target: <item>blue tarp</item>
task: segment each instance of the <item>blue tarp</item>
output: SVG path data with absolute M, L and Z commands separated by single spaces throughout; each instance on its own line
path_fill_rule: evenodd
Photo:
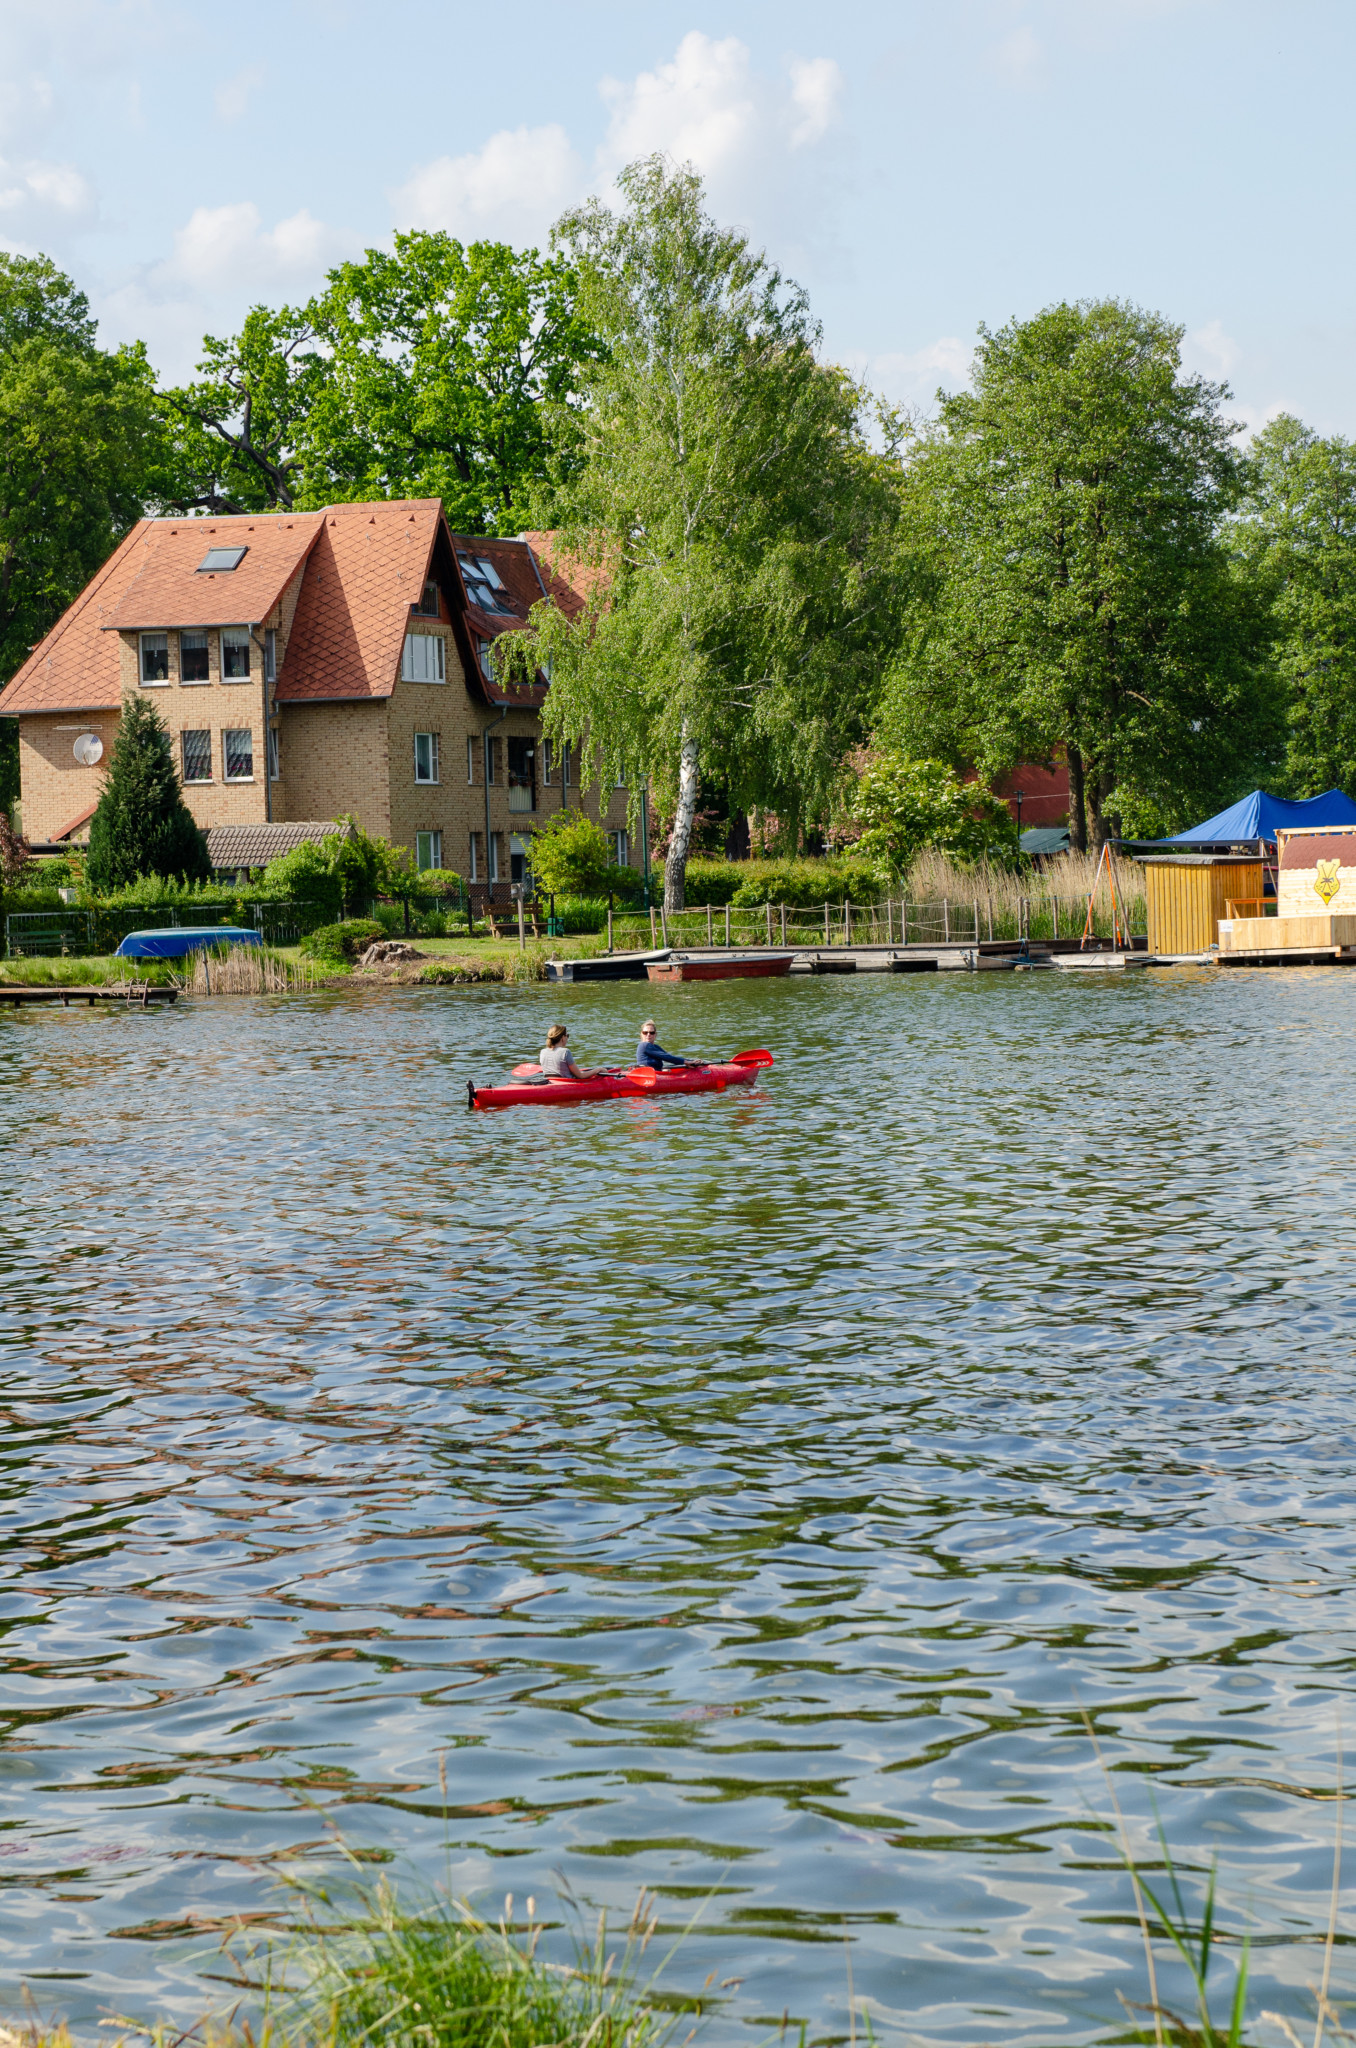
M 188 927 L 135 931 L 128 934 L 117 949 L 115 957 L 138 959 L 164 959 L 181 957 L 191 952 L 217 946 L 258 945 L 262 944 L 262 934 L 256 930 L 236 927 L 221 926 L 217 927 Z
M 1356 826 L 1356 802 L 1335 788 L 1312 799 L 1300 801 L 1281 800 L 1259 789 L 1219 814 L 1190 829 L 1157 843 L 1167 846 L 1226 845 L 1259 840 L 1274 841 L 1277 828 L 1308 826 Z

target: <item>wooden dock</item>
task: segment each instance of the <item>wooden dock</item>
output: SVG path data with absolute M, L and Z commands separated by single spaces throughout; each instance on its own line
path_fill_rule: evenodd
M 16 1009 L 32 1004 L 58 1003 L 65 1007 L 83 1003 L 90 1008 L 98 1004 L 140 1007 L 175 1003 L 179 992 L 175 987 L 126 984 L 117 987 L 49 984 L 22 984 L 6 985 L 0 982 L 0 1006 L 9 1005 Z
M 1085 962 L 1097 962 L 1100 954 L 1111 955 L 1110 942 L 1082 952 L 1076 939 L 1028 944 L 1015 940 L 851 946 L 804 946 L 758 949 L 758 958 L 788 962 L 784 971 L 793 975 L 894 974 L 1010 971 L 1019 966 L 1053 964 L 1053 956 L 1072 955 Z M 626 954 L 604 954 L 581 960 L 548 960 L 547 977 L 549 982 L 648 981 L 650 965 L 667 962 L 679 952 L 686 963 L 729 961 L 724 949 L 683 947 Z M 1140 952 L 1136 964 L 1148 958 Z

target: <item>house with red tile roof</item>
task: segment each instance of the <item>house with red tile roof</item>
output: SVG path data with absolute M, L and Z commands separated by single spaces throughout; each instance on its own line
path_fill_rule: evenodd
M 483 892 L 522 877 L 533 829 L 553 810 L 580 801 L 577 760 L 543 740 L 540 717 L 547 681 L 502 684 L 494 675 L 490 650 L 500 635 L 522 629 L 531 606 L 545 597 L 575 613 L 585 600 L 552 560 L 548 536 L 485 540 L 451 534 L 438 499 L 336 505 L 317 512 L 142 520 L 0 693 L 0 714 L 19 720 L 23 829 L 34 844 L 77 843 L 86 837 L 127 691 L 153 699 L 171 735 L 186 800 L 203 829 L 256 827 L 353 815 L 367 832 L 409 848 L 420 867 L 456 869 Z M 628 860 L 625 791 L 584 803 L 614 836 L 618 859 Z

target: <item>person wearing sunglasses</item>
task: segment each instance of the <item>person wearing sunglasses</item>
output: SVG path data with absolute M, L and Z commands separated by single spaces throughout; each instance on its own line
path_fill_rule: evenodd
M 642 1026 L 636 1058 L 637 1065 L 662 1071 L 665 1066 L 683 1067 L 691 1063 L 683 1057 L 667 1053 L 657 1044 L 657 1028 L 653 1019 L 647 1019 Z

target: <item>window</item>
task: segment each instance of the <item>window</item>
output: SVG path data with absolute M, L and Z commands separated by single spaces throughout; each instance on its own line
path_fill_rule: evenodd
M 442 835 L 440 831 L 416 832 L 416 865 L 419 870 L 440 870 L 442 866 Z
M 492 683 L 496 680 L 491 650 L 492 643 L 481 638 L 477 643 L 479 665 L 486 680 Z
M 552 778 L 552 743 L 550 739 L 542 739 L 542 780 L 545 785 L 550 785 Z
M 275 781 L 280 779 L 280 756 L 279 733 L 277 728 L 268 727 L 268 745 L 269 779 Z
M 475 742 L 474 735 L 467 735 L 467 780 L 469 785 L 474 785 L 475 779 Z
M 247 546 L 226 547 L 211 547 L 198 567 L 197 573 L 209 573 L 230 572 L 236 569 L 248 551 Z
M 253 780 L 252 730 L 248 729 L 228 729 L 223 732 L 224 775 L 227 781 Z
M 521 837 L 513 834 L 510 839 L 510 880 L 515 885 L 524 885 L 531 881 L 530 861 L 531 837 Z
M 168 636 L 164 633 L 141 633 L 140 638 L 140 673 L 142 683 L 164 683 L 168 681 Z
M 181 734 L 182 765 L 182 779 L 185 784 L 211 781 L 211 730 L 184 730 Z
M 474 831 L 470 834 L 469 845 L 468 879 L 474 882 L 479 879 L 479 868 L 478 855 L 479 835 Z
M 469 554 L 458 552 L 458 562 L 461 568 L 469 603 L 482 611 L 493 612 L 510 612 L 503 584 L 493 563 L 486 557 L 475 557 Z
M 561 749 L 562 783 L 562 788 L 568 788 L 571 784 L 571 772 L 570 749 L 568 743 L 564 743 Z
M 438 733 L 416 732 L 414 736 L 414 775 L 416 783 L 435 784 L 439 783 L 439 737 Z
M 186 684 L 201 684 L 209 681 L 209 661 L 208 638 L 206 631 L 186 631 L 180 633 L 180 680 Z
M 276 680 L 276 631 L 268 628 L 264 637 L 264 678 L 271 682 Z
M 435 618 L 440 617 L 439 589 L 436 580 L 431 579 L 425 583 L 417 609 L 420 615 Z
M 486 731 L 484 735 L 484 770 L 485 782 L 492 787 L 497 782 L 498 750 L 498 742 Z
M 403 681 L 443 683 L 445 679 L 445 642 L 441 635 L 411 633 L 405 636 L 401 675 Z
M 507 743 L 507 755 L 508 807 L 511 812 L 532 812 L 535 808 L 535 745 L 531 739 L 510 737 Z
M 251 670 L 251 635 L 248 627 L 235 626 L 222 628 L 222 676 L 224 681 L 249 679 Z
M 629 864 L 629 846 L 628 833 L 624 829 L 613 831 L 608 834 L 613 862 L 618 866 L 625 866 Z

